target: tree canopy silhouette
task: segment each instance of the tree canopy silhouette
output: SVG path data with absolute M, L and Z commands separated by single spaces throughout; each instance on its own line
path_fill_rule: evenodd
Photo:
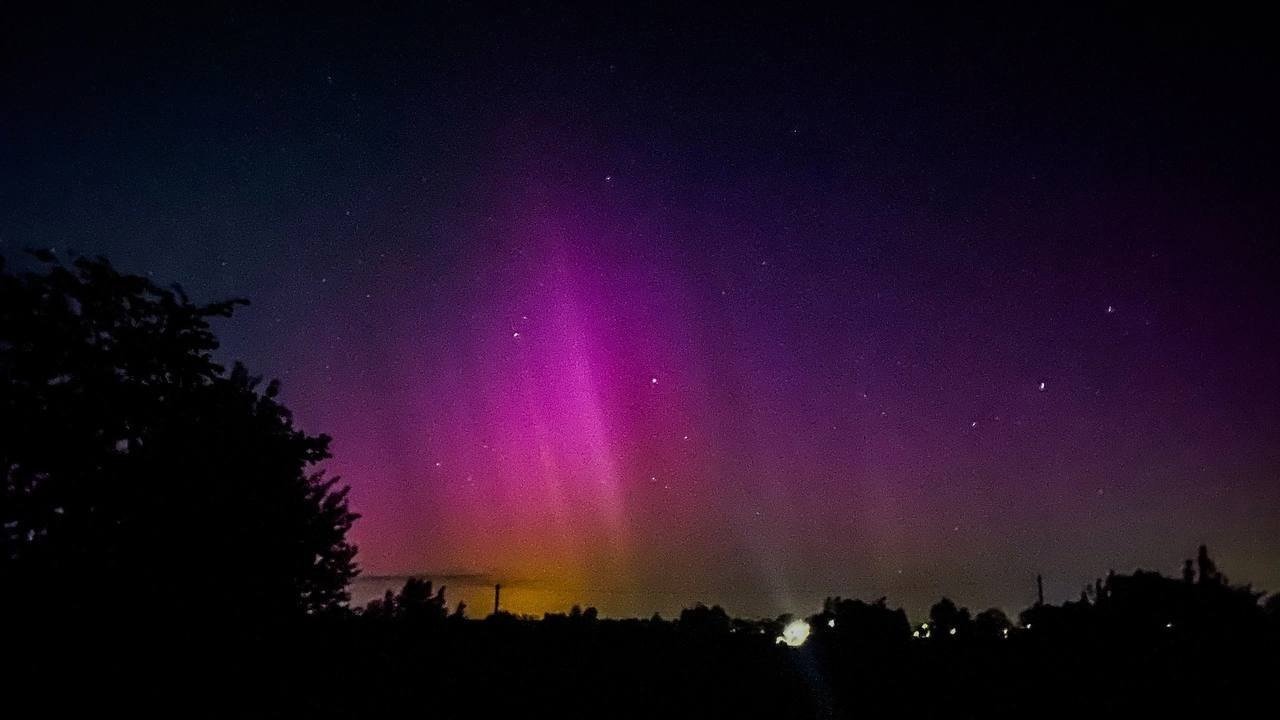
M 83 613 L 128 611 L 137 597 L 186 613 L 215 611 L 211 616 L 287 616 L 324 611 L 345 604 L 356 550 L 345 536 L 357 516 L 348 508 L 347 489 L 314 467 L 328 456 L 329 437 L 296 430 L 290 413 L 277 399 L 279 383 L 261 384 L 237 363 L 230 373 L 211 358 L 218 343 L 208 321 L 230 315 L 242 299 L 198 306 L 177 286 L 164 290 L 145 278 L 119 272 L 103 259 L 78 259 L 68 268 L 48 253 L 35 253 L 45 272 L 11 273 L 0 258 L 0 471 L 3 475 L 0 545 L 0 581 L 12 610 Z

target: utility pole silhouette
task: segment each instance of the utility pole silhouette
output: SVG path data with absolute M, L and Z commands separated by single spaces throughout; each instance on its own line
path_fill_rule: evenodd
M 1042 576 L 1037 573 L 1037 605 L 1044 605 L 1044 596 Z
M 500 603 L 500 599 L 501 583 L 495 584 L 494 603 L 494 608 L 493 612 L 495 616 L 499 613 Z

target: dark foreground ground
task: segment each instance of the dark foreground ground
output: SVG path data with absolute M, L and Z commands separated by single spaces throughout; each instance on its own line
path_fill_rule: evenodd
M 181 625 L 142 635 L 124 626 L 87 629 L 19 630 L 5 651 L 4 706 L 19 711 L 7 717 L 118 716 L 220 717 L 671 718 L 1033 717 L 1265 717 L 1277 708 L 1278 637 L 1270 625 L 1226 635 L 1160 627 L 1101 634 L 1098 629 L 1052 628 L 1039 632 L 1016 629 L 1007 637 L 878 638 L 860 628 L 819 628 L 801 648 L 777 644 L 763 626 L 691 627 L 688 623 L 570 619 L 527 623 L 509 617 L 422 623 L 349 616 L 256 632 Z

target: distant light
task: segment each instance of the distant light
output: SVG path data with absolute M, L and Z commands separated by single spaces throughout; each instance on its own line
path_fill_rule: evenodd
M 512 337 L 515 339 L 519 339 L 521 336 L 519 332 L 513 332 Z
M 829 619 L 827 624 L 829 628 L 833 628 L 837 625 L 835 619 Z
M 1165 624 L 1165 628 L 1168 629 L 1172 629 L 1173 627 L 1173 622 L 1169 622 Z
M 1002 637 L 1007 638 L 1009 634 L 1009 630 L 1008 628 L 1004 628 L 1003 630 L 1002 628 Z
M 652 385 L 653 384 L 657 384 L 658 380 L 656 377 L 651 377 L 650 381 Z
M 777 643 L 784 643 L 790 647 L 798 647 L 806 641 L 810 633 L 810 627 L 808 623 L 803 620 L 793 620 L 785 626 L 780 637 L 777 638 Z
M 953 636 L 957 634 L 957 628 L 954 628 L 954 627 L 949 630 L 949 634 Z
M 1041 383 L 1040 381 L 1038 388 L 1040 392 L 1042 392 L 1046 391 L 1046 383 L 1042 381 Z
M 1114 314 L 1115 310 L 1114 306 L 1108 304 L 1106 312 L 1109 314 Z
M 920 632 L 921 631 L 917 630 L 912 633 L 913 638 L 920 638 Z
M 1029 622 L 1026 626 L 1027 631 L 1028 630 L 1031 630 L 1032 626 Z

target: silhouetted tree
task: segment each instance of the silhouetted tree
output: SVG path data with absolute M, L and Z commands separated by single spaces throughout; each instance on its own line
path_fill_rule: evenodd
M 1003 639 L 1012 627 L 1012 623 L 1004 612 L 998 608 L 990 608 L 979 613 L 974 620 L 974 631 L 978 637 L 986 639 Z
M 422 623 L 433 623 L 443 620 L 447 615 L 447 605 L 445 597 L 445 585 L 441 587 L 433 593 L 433 585 L 432 581 L 409 577 L 395 600 L 395 615 L 406 620 Z
M 932 629 L 932 639 L 946 639 L 953 636 L 968 634 L 971 622 L 970 611 L 966 608 L 959 608 L 948 598 L 944 597 L 930 608 L 930 617 Z
M 1206 545 L 1201 545 L 1198 550 L 1197 560 L 1197 564 L 1199 571 L 1199 584 L 1224 584 L 1225 580 L 1217 570 L 1216 565 L 1209 556 Z
M 693 608 L 686 608 L 681 611 L 678 626 L 682 632 L 690 632 L 696 634 L 718 634 L 727 633 L 730 627 L 730 618 L 721 606 L 715 605 L 709 608 L 699 601 Z
M 346 603 L 348 582 L 357 572 L 346 533 L 357 516 L 348 509 L 346 488 L 312 468 L 328 456 L 329 437 L 308 435 L 294 428 L 290 412 L 276 400 L 280 386 L 274 381 L 264 388 L 238 363 L 229 374 L 211 358 L 218 344 L 208 321 L 229 316 L 241 301 L 194 305 L 178 286 L 165 290 L 145 278 L 117 272 L 106 260 L 77 259 L 70 268 L 41 252 L 46 272 L 9 273 L 0 261 L 0 469 L 3 479 L 0 531 L 0 585 L 11 590 L 5 599 L 29 611 L 124 613 L 136 597 L 168 598 L 173 611 L 251 612 L 271 616 L 321 612 Z
M 902 608 L 888 609 L 886 598 L 880 598 L 871 604 L 857 599 L 833 598 L 829 597 L 824 600 L 823 612 L 810 620 L 811 624 L 821 632 L 830 632 L 861 645 L 881 645 L 907 641 L 910 636 L 910 624 Z
M 376 598 L 372 600 L 360 611 L 363 616 L 372 618 L 385 619 L 393 619 L 396 615 L 396 595 L 392 590 L 387 589 L 382 598 Z

